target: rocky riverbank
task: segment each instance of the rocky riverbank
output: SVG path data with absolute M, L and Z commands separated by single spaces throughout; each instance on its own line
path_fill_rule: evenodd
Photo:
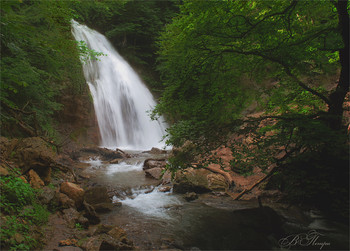
M 84 167 L 80 160 L 87 157 L 97 156 L 103 160 L 113 162 L 130 157 L 121 150 L 114 151 L 95 147 L 83 148 L 68 155 L 57 155 L 53 149 L 50 143 L 39 137 L 20 139 L 9 139 L 1 137 L 1 161 L 0 174 L 3 179 L 1 184 L 2 188 L 7 181 L 7 177 L 18 176 L 25 183 L 29 184 L 36 192 L 37 202 L 52 213 L 48 220 L 47 225 L 40 230 L 44 234 L 37 240 L 43 250 L 66 250 L 62 247 L 72 246 L 77 250 L 91 250 L 108 249 L 129 250 L 134 248 L 132 241 L 128 240 L 124 231 L 117 226 L 100 224 L 100 214 L 111 211 L 113 207 L 118 207 L 121 203 L 113 203 L 107 192 L 107 188 L 98 186 L 88 187 L 79 173 Z M 2 228 L 6 232 L 6 220 L 10 217 L 15 217 L 16 221 L 22 220 L 20 215 L 11 215 L 11 211 L 1 210 Z M 19 246 L 24 240 L 21 233 L 15 233 L 19 236 L 12 241 Z M 8 243 L 2 240 L 2 250 L 10 247 Z
M 279 192 L 265 192 L 258 186 L 256 192 L 250 192 L 240 198 L 246 201 L 235 201 L 233 197 L 242 192 L 242 188 L 252 186 L 263 177 L 258 171 L 249 178 L 239 177 L 235 173 L 222 174 L 213 168 L 203 169 L 190 168 L 171 174 L 165 169 L 170 152 L 154 148 L 147 152 L 125 152 L 118 149 L 114 150 L 92 147 L 75 148 L 60 155 L 56 154 L 50 143 L 41 138 L 37 138 L 11 139 L 1 138 L 1 176 L 2 180 L 14 174 L 37 191 L 37 201 L 51 212 L 46 224 L 36 228 L 41 234 L 34 235 L 39 244 L 35 248 L 43 250 L 141 250 L 188 249 L 192 248 L 209 249 L 275 248 L 279 246 L 278 241 L 289 234 L 319 227 L 328 235 L 334 234 L 334 230 L 330 230 L 320 223 L 320 218 L 313 218 L 307 215 L 299 208 L 281 204 L 272 204 L 281 199 Z M 9 211 L 1 211 L 2 230 L 7 230 L 6 220 L 15 217 L 17 223 L 25 220 L 21 214 L 13 214 Z M 8 242 L 2 241 L 2 249 L 8 250 L 10 243 L 25 244 L 24 234 L 18 233 Z M 343 247 L 349 244 L 332 237 L 332 246 Z M 234 233 L 247 232 L 243 237 Z M 223 158 L 226 151 L 221 150 Z

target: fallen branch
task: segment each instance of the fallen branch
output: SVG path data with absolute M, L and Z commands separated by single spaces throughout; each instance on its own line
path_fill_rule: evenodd
M 264 181 L 273 175 L 273 174 L 277 169 L 278 165 L 276 163 L 275 165 L 266 176 L 265 176 L 252 185 L 250 188 L 246 189 L 245 189 L 235 197 L 232 199 L 237 200 L 238 200 L 245 194 L 250 191 Z
M 272 164 L 275 166 L 273 166 L 268 174 L 255 183 L 249 188 L 242 191 L 241 193 L 234 197 L 234 200 L 238 200 L 245 194 L 250 191 L 261 183 L 269 178 L 281 167 L 280 163 L 281 163 L 286 159 L 293 153 L 301 149 L 297 148 L 285 153 L 281 158 L 276 160 L 276 163 Z

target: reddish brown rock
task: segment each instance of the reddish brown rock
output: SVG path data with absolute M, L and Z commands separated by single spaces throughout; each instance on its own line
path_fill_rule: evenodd
M 8 170 L 1 166 L 0 167 L 0 176 L 9 176 L 9 174 Z
M 172 173 L 170 171 L 166 171 L 162 177 L 162 184 L 164 184 L 162 185 L 171 184 L 172 180 Z
M 143 170 L 145 170 L 153 168 L 165 168 L 166 164 L 166 160 L 164 159 L 146 159 L 144 162 L 143 166 Z
M 155 167 L 157 168 L 153 168 L 145 170 L 145 172 L 146 176 L 152 178 L 157 179 L 157 180 L 161 178 L 163 170 L 163 168 L 161 168 Z
M 114 227 L 113 229 L 108 232 L 108 236 L 109 235 L 115 239 L 116 240 L 126 243 L 127 241 L 127 236 L 125 230 L 119 227 Z
M 74 201 L 77 208 L 81 207 L 84 199 L 84 191 L 81 187 L 76 184 L 69 182 L 64 182 L 61 184 L 60 191 L 65 194 L 71 199 Z
M 164 186 L 159 188 L 159 192 L 169 192 L 171 190 L 171 186 Z
M 44 183 L 39 176 L 34 170 L 30 170 L 29 173 L 28 172 L 30 182 L 29 182 L 32 188 L 38 189 L 42 187 L 43 185 L 44 187 Z
M 74 239 L 65 239 L 67 240 L 62 240 L 59 242 L 59 246 L 77 246 L 78 240 Z
M 64 208 L 76 208 L 75 203 L 73 200 L 69 198 L 66 194 L 60 193 L 59 193 L 58 197 L 59 205 Z

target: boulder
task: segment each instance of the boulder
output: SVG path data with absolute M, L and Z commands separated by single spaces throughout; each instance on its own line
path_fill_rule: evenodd
M 54 151 L 49 144 L 39 137 L 32 137 L 14 141 L 13 139 L 15 145 L 13 149 L 13 159 L 17 162 L 24 173 L 31 169 L 34 169 L 45 183 L 48 184 L 51 178 L 51 165 L 55 165 L 56 161 L 56 155 Z
M 107 234 L 102 234 L 98 235 L 95 235 L 89 238 L 81 243 L 80 247 L 87 251 L 106 250 L 133 250 L 134 248 L 132 244 L 129 244 L 121 242 L 111 236 Z
M 48 187 L 44 187 L 38 197 L 42 204 L 47 205 L 49 204 L 54 200 L 55 196 L 55 190 L 52 189 Z
M 101 213 L 106 213 L 112 211 L 112 210 L 114 206 L 114 204 L 110 203 L 100 203 L 98 204 L 94 204 L 93 206 L 96 212 Z
M 164 159 L 146 159 L 144 162 L 143 166 L 143 170 L 145 170 L 153 168 L 165 168 L 166 166 L 166 160 Z
M 5 159 L 7 158 L 7 154 L 6 154 L 8 150 L 10 144 L 10 140 L 5 137 L 0 136 L 0 155 L 4 157 Z M 12 150 L 11 148 L 10 150 Z
M 76 208 L 75 202 L 71 199 L 65 194 L 61 193 L 59 193 L 58 196 L 59 205 L 63 208 Z
M 115 227 L 109 231 L 108 234 L 109 235 L 114 238 L 114 239 L 124 243 L 128 243 L 127 236 L 125 230 L 119 227 Z
M 161 192 L 167 192 L 171 191 L 171 188 L 173 187 L 169 186 L 163 186 L 159 188 L 158 191 Z
M 63 212 L 64 213 L 63 217 L 66 221 L 69 227 L 74 228 L 76 225 L 78 223 L 85 228 L 86 228 L 89 226 L 89 222 L 87 218 L 86 218 L 75 209 L 73 208 L 67 208 L 69 209 L 64 209 Z
M 211 173 L 213 174 L 207 174 L 208 184 L 208 188 L 213 191 L 226 191 L 229 189 L 229 185 L 224 176 L 220 174 Z
M 0 176 L 9 176 L 9 173 L 7 169 L 1 166 L 0 167 Z
M 184 195 L 184 199 L 187 201 L 192 201 L 198 198 L 198 195 L 196 193 L 192 192 L 188 192 Z
M 29 182 L 32 188 L 38 189 L 44 186 L 45 185 L 44 183 L 39 176 L 35 171 L 31 169 L 28 174 L 29 178 Z
M 170 184 L 171 184 L 172 180 L 172 173 L 168 170 L 167 170 L 162 177 L 162 183 L 163 185 Z
M 101 234 L 100 237 L 101 241 L 102 240 L 99 251 L 108 250 L 132 250 L 134 249 L 132 244 L 133 243 L 129 242 L 125 237 L 125 242 L 123 242 L 120 241 L 109 235 L 105 234 Z M 124 243 L 127 242 L 129 243 Z
M 188 192 L 203 193 L 208 192 L 210 191 L 209 184 L 207 177 L 211 172 L 207 170 L 203 169 L 197 169 L 189 168 L 181 172 L 176 173 L 173 187 L 173 191 L 177 193 L 183 193 L 183 194 Z
M 95 230 L 94 235 L 101 234 L 105 233 L 103 234 L 105 234 L 112 230 L 115 227 L 111 225 L 102 224 L 101 224 L 97 225 L 97 226 Z
M 168 151 L 157 148 L 153 147 L 150 151 L 147 151 L 148 153 L 153 154 L 166 154 L 167 152 Z
M 95 209 L 91 205 L 84 201 L 83 203 L 84 207 L 84 211 L 85 211 L 83 215 L 88 219 L 91 224 L 95 225 L 99 223 L 101 221 L 99 217 L 96 213 Z
M 89 251 L 93 251 L 100 250 L 100 248 L 102 241 L 99 237 L 100 236 L 93 236 L 84 241 L 84 239 L 79 246 L 84 250 Z
M 130 158 L 131 156 L 120 149 L 112 150 L 105 148 L 93 147 L 89 147 L 87 148 L 83 148 L 78 152 L 72 152 L 73 156 L 72 157 L 73 159 L 77 159 L 86 155 L 91 157 L 91 153 L 92 154 L 99 157 L 104 161 L 116 161 L 116 159 Z
M 84 200 L 90 205 L 93 207 L 96 212 L 102 213 L 109 212 L 112 210 L 113 206 L 112 201 L 109 197 L 108 192 L 106 187 L 94 187 L 87 189 L 84 196 Z
M 86 190 L 84 195 L 84 199 L 88 204 L 93 205 L 101 203 L 110 203 L 112 202 L 110 198 L 109 197 L 108 192 L 106 187 L 99 186 L 97 187 L 93 187 Z
M 165 169 L 161 168 L 155 167 L 157 168 L 153 168 L 145 170 L 145 174 L 147 177 L 159 180 L 162 176 L 163 170 Z
M 114 159 L 108 162 L 111 164 L 118 164 L 120 160 L 118 159 Z
M 65 194 L 71 199 L 74 201 L 77 208 L 81 207 L 84 199 L 84 191 L 79 185 L 69 182 L 64 182 L 61 184 L 60 191 Z
M 180 171 L 176 173 L 174 181 L 174 192 L 179 193 L 193 192 L 198 193 L 203 193 L 213 191 L 215 192 L 226 191 L 228 190 L 230 186 L 224 176 L 218 173 L 214 173 L 210 171 L 205 169 L 200 169 L 188 168 L 181 172 Z
M 79 216 L 80 218 L 80 213 L 75 209 L 73 208 L 63 209 L 63 218 L 65 219 L 69 226 L 73 228 L 78 221 Z

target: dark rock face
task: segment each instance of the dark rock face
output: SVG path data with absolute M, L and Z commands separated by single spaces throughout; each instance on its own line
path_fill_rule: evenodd
M 198 195 L 194 192 L 188 192 L 184 195 L 184 199 L 187 201 L 192 201 L 198 198 Z
M 112 202 L 108 195 L 107 188 L 105 187 L 99 186 L 101 187 L 94 187 L 87 189 L 84 196 L 84 200 L 88 203 L 92 205 L 102 203 L 108 203 Z
M 8 146 L 7 151 L 11 151 L 12 157 L 18 164 L 18 165 L 22 170 L 23 174 L 27 172 L 31 169 L 35 170 L 35 171 L 45 183 L 45 184 L 49 184 L 51 180 L 51 166 L 56 164 L 56 157 L 55 153 L 49 144 L 39 137 L 29 137 L 31 138 L 20 139 L 16 139 L 12 140 L 10 145 Z
M 96 212 L 100 213 L 104 213 L 109 212 L 112 210 L 113 206 L 112 201 L 109 197 L 108 192 L 106 187 L 93 187 L 86 190 L 84 198 L 85 202 L 92 206 Z
M 101 221 L 94 208 L 89 204 L 84 201 L 83 203 L 84 207 L 84 211 L 85 211 L 83 215 L 88 219 L 90 223 L 94 225 L 100 223 L 100 221 Z
M 63 216 L 66 221 L 70 227 L 74 228 L 75 224 L 79 223 L 80 224 L 84 227 L 88 227 L 89 223 L 88 219 L 83 216 L 76 210 L 72 208 L 68 208 L 63 210 L 64 216 Z
M 42 191 L 39 195 L 38 197 L 42 204 L 50 205 L 49 204 L 55 199 L 56 191 L 48 187 L 43 187 Z

